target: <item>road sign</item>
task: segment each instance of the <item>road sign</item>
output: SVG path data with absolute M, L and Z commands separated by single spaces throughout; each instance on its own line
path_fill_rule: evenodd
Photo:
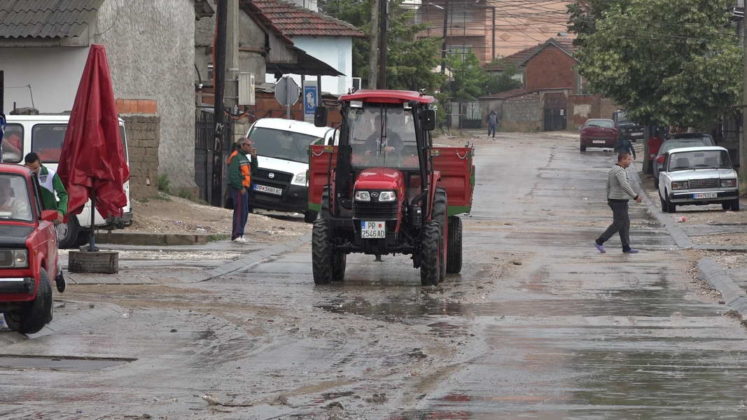
M 282 106 L 292 106 L 298 101 L 300 93 L 299 87 L 293 79 L 286 76 L 279 80 L 275 85 L 275 98 Z

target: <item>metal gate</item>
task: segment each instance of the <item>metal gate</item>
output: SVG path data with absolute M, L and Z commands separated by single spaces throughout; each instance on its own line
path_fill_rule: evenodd
M 565 130 L 567 126 L 567 116 L 566 112 L 567 106 L 567 99 L 565 95 L 561 93 L 547 93 L 544 98 L 545 102 L 544 111 L 544 131 L 552 131 Z
M 225 182 L 223 175 L 225 171 L 225 163 L 213 169 L 215 147 L 214 124 L 213 112 L 205 110 L 199 110 L 196 117 L 194 161 L 195 171 L 195 181 L 199 189 L 199 198 L 215 206 L 222 206 Z M 221 162 L 225 162 L 231 147 L 232 120 L 228 119 L 222 132 L 221 153 Z M 221 180 L 222 188 L 214 188 L 212 180 L 216 177 Z

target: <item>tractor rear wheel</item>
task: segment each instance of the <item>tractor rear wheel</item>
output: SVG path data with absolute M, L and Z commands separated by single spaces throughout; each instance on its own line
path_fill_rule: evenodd
M 441 241 L 441 230 L 439 225 L 436 221 L 432 221 L 425 224 L 422 235 L 420 265 L 421 283 L 424 286 L 433 286 L 438 285 L 440 279 L 441 267 L 442 263 L 441 258 L 441 250 L 439 245 Z
M 328 221 L 324 219 L 318 219 L 314 224 L 312 230 L 312 268 L 314 284 L 328 284 L 333 280 L 334 274 L 333 263 L 334 251 L 331 239 L 332 231 Z
M 447 273 L 458 273 L 461 271 L 462 263 L 462 226 L 461 219 L 456 216 L 449 216 L 447 260 L 446 269 Z
M 42 268 L 40 274 L 39 286 L 36 298 L 32 301 L 24 304 L 22 308 L 16 311 L 10 312 L 6 312 L 4 316 L 6 323 L 10 329 L 24 334 L 32 334 L 37 332 L 52 320 L 52 310 L 53 305 L 52 290 L 46 270 Z
M 441 265 L 440 277 L 440 281 L 444 281 L 447 269 L 445 261 L 447 260 L 448 248 L 448 243 L 447 243 L 449 227 L 447 201 L 447 195 L 445 190 L 437 187 L 436 191 L 434 203 L 432 220 L 436 221 L 439 224 L 441 233 L 441 243 L 439 244 Z

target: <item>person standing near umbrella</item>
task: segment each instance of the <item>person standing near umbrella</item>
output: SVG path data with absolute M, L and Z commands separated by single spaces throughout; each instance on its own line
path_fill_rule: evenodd
M 35 152 L 30 152 L 24 158 L 24 165 L 37 175 L 38 180 L 41 187 L 41 194 L 43 210 L 55 210 L 58 212 L 57 223 L 63 222 L 63 218 L 67 212 L 68 202 L 68 194 L 58 174 L 42 164 L 39 157 Z
M 244 232 L 248 217 L 249 207 L 248 190 L 251 185 L 251 178 L 254 166 L 252 163 L 257 162 L 256 149 L 253 147 L 252 142 L 249 138 L 242 138 L 237 144 L 236 148 L 229 156 L 227 160 L 228 168 L 228 178 L 229 194 L 232 199 L 234 208 L 231 240 L 238 243 L 245 243 Z

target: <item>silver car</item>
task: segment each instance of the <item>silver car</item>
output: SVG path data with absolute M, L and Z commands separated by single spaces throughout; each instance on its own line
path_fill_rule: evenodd
M 659 180 L 658 187 L 662 211 L 671 213 L 676 212 L 676 205 L 700 205 L 720 203 L 724 210 L 739 211 L 738 185 L 737 174 L 731 163 L 728 152 L 725 148 L 717 146 L 703 146 L 672 149 L 666 152 L 663 166 L 659 173 Z
M 658 188 L 659 173 L 664 163 L 665 156 L 668 151 L 675 148 L 705 146 L 715 146 L 715 143 L 710 134 L 690 133 L 683 133 L 681 134 L 676 134 L 670 139 L 663 142 L 654 161 L 652 166 L 654 183 L 655 188 Z

